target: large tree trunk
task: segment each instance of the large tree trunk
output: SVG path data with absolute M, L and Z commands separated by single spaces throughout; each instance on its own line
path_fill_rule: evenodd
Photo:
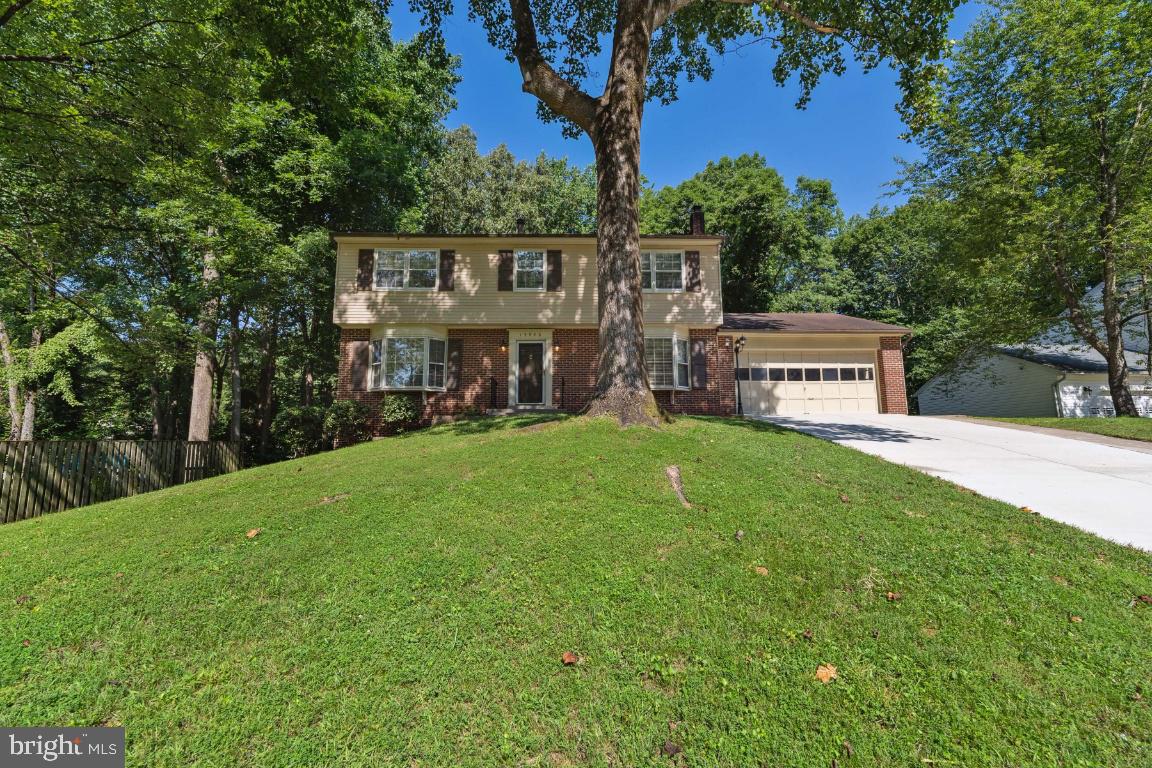
M 23 398 L 23 411 L 21 419 L 19 440 L 30 441 L 34 439 L 34 429 L 37 404 L 38 386 L 33 378 L 25 388 Z M 29 347 L 29 355 L 35 355 L 42 341 L 42 333 L 40 327 L 35 327 L 32 331 Z
M 596 394 L 588 408 L 589 415 L 612 415 L 622 424 L 656 424 L 660 413 L 649 385 L 644 356 L 643 297 L 641 287 L 639 227 L 637 206 L 640 189 L 639 150 L 652 22 L 645 4 L 633 1 L 620 3 L 613 47 L 613 59 L 606 89 L 599 102 L 590 135 L 595 149 L 597 172 L 597 248 L 599 349 Z
M 20 439 L 23 408 L 19 386 L 16 376 L 15 367 L 15 361 L 10 336 L 3 318 L 0 318 L 0 361 L 3 365 L 6 382 L 9 423 L 9 439 L 14 440 Z
M 1102 152 L 1100 179 L 1103 205 L 1099 221 L 1099 244 L 1103 265 L 1102 303 L 1103 307 L 1102 318 L 1105 332 L 1107 349 L 1102 351 L 1107 361 L 1109 388 L 1116 415 L 1134 417 L 1140 416 L 1128 386 L 1128 369 L 1124 345 L 1122 314 L 1118 293 L 1117 257 L 1114 239 L 1116 225 L 1119 218 L 1119 198 L 1115 174 L 1110 168 L 1109 152 Z
M 209 249 L 205 254 L 202 276 L 202 282 L 207 298 L 201 312 L 198 327 L 197 350 L 193 378 L 187 440 L 192 441 L 205 441 L 209 439 L 213 402 L 212 394 L 216 362 L 214 349 L 217 329 L 217 318 L 219 299 L 215 294 L 219 275 L 215 262 L 215 254 Z
M 314 391 L 315 387 L 314 378 L 313 351 L 317 331 L 315 317 L 310 324 L 306 313 L 301 313 L 299 320 L 303 345 L 303 358 L 301 374 L 301 404 L 306 407 L 311 406 L 314 400 Z
M 242 382 L 240 356 L 240 312 L 238 307 L 233 307 L 231 317 L 231 342 L 230 357 L 231 379 L 231 418 L 229 434 L 230 440 L 238 443 L 241 439 L 242 411 Z
M 263 363 L 260 380 L 259 425 L 259 433 L 258 442 L 261 453 L 266 454 L 271 444 L 271 424 L 274 414 L 274 394 L 276 370 L 276 351 L 278 331 L 278 319 L 274 313 L 265 329 L 263 352 Z

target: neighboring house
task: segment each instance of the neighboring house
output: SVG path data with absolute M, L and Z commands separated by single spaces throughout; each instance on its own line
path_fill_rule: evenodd
M 1059 320 L 1050 329 L 1023 345 L 999 347 L 965 356 L 952 367 L 929 380 L 914 394 L 921 414 L 938 415 L 1073 417 L 1111 416 L 1115 413 L 1107 381 L 1107 367 L 1103 356 L 1080 340 L 1066 320 Z M 1141 416 L 1152 416 L 1152 378 L 1149 374 L 1149 327 L 1144 318 L 1139 318 L 1124 329 L 1123 341 L 1130 374 L 1130 390 Z M 1083 304 L 1091 308 L 1100 308 L 1103 290 L 1098 286 L 1085 294 Z
M 332 234 L 337 246 L 334 322 L 341 328 L 338 397 L 378 405 L 387 393 L 400 393 L 417 400 L 425 421 L 471 412 L 511 409 L 552 409 L 576 413 L 595 393 L 598 343 L 596 237 L 579 235 L 415 235 L 349 232 Z M 702 214 L 694 211 L 691 234 L 650 235 L 641 237 L 646 361 L 652 387 L 660 404 L 672 412 L 729 416 L 737 411 L 735 355 L 738 338 L 746 339 L 740 355 L 741 399 L 747 413 L 794 413 L 848 411 L 907 412 L 900 338 L 907 329 L 836 315 L 724 315 L 722 305 L 719 249 L 722 238 L 704 234 Z
M 982 354 L 970 356 L 953 369 L 929 380 L 915 394 L 921 414 L 1026 417 L 1086 417 L 1115 415 L 1107 381 L 1107 366 L 1100 353 L 1082 346 L 1046 344 L 1022 347 L 1000 347 Z M 1130 369 L 1130 389 L 1141 416 L 1152 416 L 1152 378 L 1148 374 L 1145 354 L 1128 352 L 1127 357 Z

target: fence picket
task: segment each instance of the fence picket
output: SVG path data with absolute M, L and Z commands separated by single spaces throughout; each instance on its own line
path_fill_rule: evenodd
M 227 442 L 191 442 L 175 440 L 140 441 L 122 440 L 74 440 L 66 441 L 0 441 L 0 524 L 33 518 L 40 515 L 161 489 L 174 485 L 236 471 L 241 465 L 239 444 Z

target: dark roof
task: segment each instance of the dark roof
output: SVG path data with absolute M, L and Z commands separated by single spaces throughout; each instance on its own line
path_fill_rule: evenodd
M 540 238 L 557 239 L 596 239 L 596 233 L 454 233 L 436 234 L 346 230 L 329 230 L 330 237 L 368 237 L 398 239 L 445 239 L 468 238 L 509 239 L 523 238 L 534 239 Z M 676 239 L 720 241 L 724 239 L 722 235 L 677 233 L 665 233 L 661 234 L 640 234 L 640 239 Z
M 910 329 L 904 327 L 836 313 L 725 313 L 721 330 L 758 331 L 768 331 L 782 333 L 883 333 L 900 334 L 911 333 Z
M 996 347 L 998 351 L 1013 357 L 1053 367 L 1063 371 L 1072 372 L 1099 373 L 1108 371 L 1107 363 L 1100 353 L 1085 345 L 1043 344 L 1011 347 L 1007 346 Z M 1125 354 L 1129 369 L 1135 372 L 1145 372 L 1147 368 L 1145 356 L 1129 350 Z

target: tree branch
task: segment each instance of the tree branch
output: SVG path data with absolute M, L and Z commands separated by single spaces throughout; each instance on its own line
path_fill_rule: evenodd
M 556 113 L 571 120 L 587 133 L 591 134 L 596 110 L 596 100 L 559 75 L 540 52 L 534 18 L 528 0 L 509 0 L 515 29 L 514 54 L 520 66 L 523 79 L 523 90 L 534 95 Z
M 807 16 L 799 11 L 790 3 L 785 0 L 715 0 L 723 3 L 748 6 L 753 5 L 763 5 L 773 8 L 814 32 L 826 35 L 840 35 L 842 30 Z M 669 0 L 656 9 L 654 28 L 658 27 L 671 16 L 680 10 L 699 0 Z
M 31 3 L 32 0 L 17 0 L 8 7 L 0 16 L 0 28 L 4 27 L 13 17 Z

